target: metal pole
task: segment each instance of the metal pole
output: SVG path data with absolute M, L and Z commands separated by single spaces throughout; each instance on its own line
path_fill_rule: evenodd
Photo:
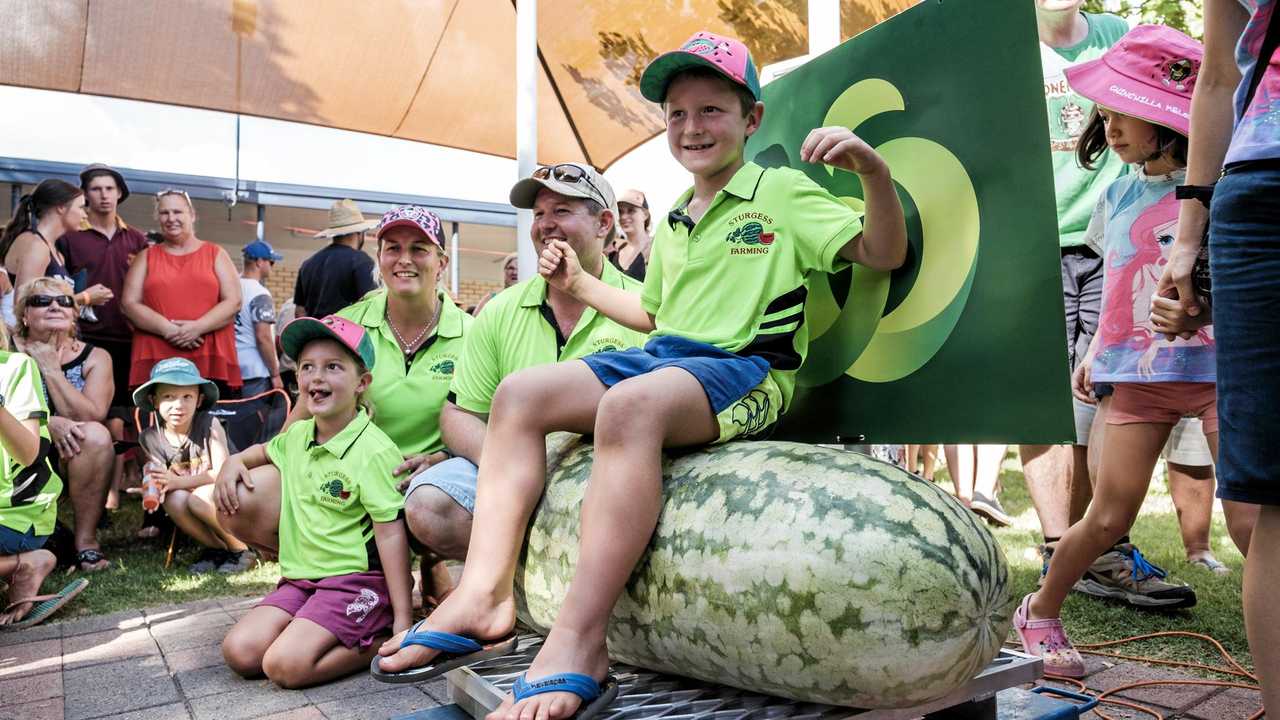
M 538 115 L 537 110 L 538 64 L 537 49 L 537 0 L 518 0 L 516 7 L 516 84 L 517 180 L 530 176 L 537 164 Z M 518 273 L 521 280 L 534 276 L 537 271 L 537 256 L 530 238 L 532 223 L 532 213 L 528 210 L 517 210 L 517 231 Z
M 450 254 L 451 258 L 450 267 L 450 282 L 451 292 L 454 297 L 458 297 L 459 289 L 460 261 L 460 240 L 459 223 L 451 222 L 452 232 L 450 248 Z
M 256 238 L 260 241 L 264 240 L 265 236 L 265 206 L 260 203 L 257 204 L 256 231 Z
M 841 36 L 840 17 L 840 0 L 808 0 L 808 24 L 809 54 L 818 55 L 837 46 L 840 42 Z

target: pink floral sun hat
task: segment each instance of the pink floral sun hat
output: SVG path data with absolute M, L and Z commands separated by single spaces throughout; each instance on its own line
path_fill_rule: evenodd
M 1183 135 L 1189 135 L 1189 120 L 1192 91 L 1199 74 L 1203 53 L 1202 45 L 1179 31 L 1161 25 L 1141 25 L 1134 28 L 1100 58 L 1068 68 L 1066 74 L 1068 82 L 1077 93 L 1103 107 L 1175 130 Z

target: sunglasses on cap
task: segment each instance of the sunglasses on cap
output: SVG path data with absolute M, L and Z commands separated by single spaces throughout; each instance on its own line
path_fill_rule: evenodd
M 170 188 L 162 190 L 156 194 L 157 200 L 169 195 L 180 195 L 186 200 L 189 206 L 192 204 L 190 196 L 186 191 L 180 189 Z
M 64 308 L 72 308 L 76 305 L 74 299 L 68 295 L 32 295 L 27 300 L 27 305 L 31 307 L 42 308 L 48 307 L 55 303 Z
M 575 165 L 566 163 L 539 167 L 533 171 L 531 178 L 544 180 L 549 178 L 569 184 L 585 184 L 594 191 L 593 199 L 607 207 L 609 203 L 604 200 L 604 194 L 590 179 L 583 169 Z

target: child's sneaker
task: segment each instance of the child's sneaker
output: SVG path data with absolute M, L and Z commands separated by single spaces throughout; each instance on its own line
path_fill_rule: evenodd
M 1127 543 L 1113 548 L 1098 558 L 1074 587 L 1077 591 L 1100 598 L 1120 599 L 1133 606 L 1154 609 L 1172 609 L 1190 607 L 1196 605 L 1196 596 L 1193 589 L 1184 584 L 1166 581 L 1167 573 L 1162 569 L 1149 563 L 1134 545 Z
M 253 568 L 257 563 L 257 559 L 254 553 L 250 549 L 237 552 L 226 552 L 224 561 L 217 568 L 218 572 L 224 574 L 234 574 L 244 572 Z
M 1085 666 L 1082 658 L 1067 638 L 1061 622 L 1059 618 L 1032 620 L 1028 619 L 1030 599 L 1032 595 L 1028 594 L 1023 599 L 1015 613 L 1013 623 L 1025 652 L 1042 659 L 1045 673 L 1068 677 L 1079 678 L 1085 676 Z
M 971 510 L 997 526 L 1008 527 L 1013 524 L 1013 518 L 1004 510 L 997 497 L 988 497 L 980 493 L 975 492 L 971 502 Z
M 200 574 L 212 572 L 217 569 L 226 560 L 227 554 L 225 550 L 213 548 L 204 548 L 195 562 L 187 568 L 189 572 L 195 574 Z

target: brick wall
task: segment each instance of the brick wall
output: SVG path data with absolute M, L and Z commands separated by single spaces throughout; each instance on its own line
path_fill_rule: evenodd
M 500 284 L 488 283 L 471 280 L 460 279 L 458 296 L 457 300 L 460 306 L 464 308 L 471 306 L 475 304 L 488 293 L 501 289 Z

